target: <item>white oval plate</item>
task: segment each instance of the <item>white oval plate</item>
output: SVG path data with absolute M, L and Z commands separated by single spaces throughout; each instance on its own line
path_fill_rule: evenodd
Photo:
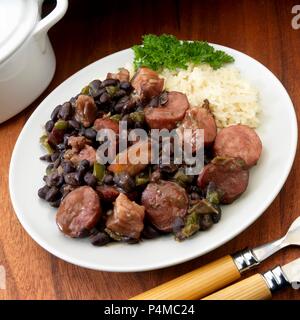
M 58 229 L 55 222 L 55 210 L 37 197 L 37 189 L 43 185 L 42 179 L 46 164 L 38 159 L 43 152 L 39 144 L 43 124 L 48 120 L 53 109 L 57 105 L 68 100 L 80 91 L 87 83 L 96 78 L 104 78 L 107 72 L 113 71 L 133 60 L 133 52 L 129 49 L 121 51 L 99 60 L 76 73 L 55 89 L 38 107 L 27 122 L 22 131 L 15 146 L 11 161 L 9 176 L 9 186 L 13 206 L 20 222 L 32 238 L 44 248 L 56 256 L 71 263 L 84 267 L 99 270 L 125 272 L 150 270 L 174 265 L 200 256 L 220 246 L 234 237 L 244 230 L 260 216 L 278 194 L 286 179 L 293 163 L 297 142 L 297 124 L 293 105 L 289 96 L 279 80 L 265 67 L 257 61 L 242 53 L 226 47 L 215 45 L 217 49 L 223 50 L 235 57 L 235 65 L 240 69 L 242 76 L 259 89 L 263 112 L 261 116 L 261 124 L 257 131 L 261 138 L 264 150 L 257 166 L 251 169 L 249 187 L 243 195 L 231 205 L 223 207 L 223 216 L 220 222 L 212 227 L 209 231 L 199 233 L 190 239 L 181 243 L 176 242 L 172 236 L 163 237 L 153 240 L 144 241 L 136 245 L 116 243 L 103 247 L 93 247 L 87 239 L 71 239 L 64 236 Z

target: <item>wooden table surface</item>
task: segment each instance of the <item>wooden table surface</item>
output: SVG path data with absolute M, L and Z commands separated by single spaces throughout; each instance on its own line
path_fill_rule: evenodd
M 11 154 L 18 135 L 31 113 L 48 94 L 63 81 L 75 72 L 92 62 L 116 51 L 127 48 L 139 42 L 144 33 L 171 33 L 182 39 L 202 39 L 237 49 L 257 59 L 273 72 L 283 82 L 293 101 L 299 117 L 300 111 L 300 30 L 294 30 L 291 26 L 292 15 L 291 10 L 296 1 L 277 0 L 245 1 L 170 1 L 83 1 L 71 0 L 67 14 L 63 19 L 53 27 L 49 33 L 57 58 L 57 67 L 55 75 L 47 90 L 28 108 L 20 114 L 0 125 L 1 164 L 0 169 L 0 213 L 0 265 L 4 265 L 7 277 L 6 290 L 0 290 L 0 299 L 125 299 L 196 268 L 224 255 L 234 252 L 246 246 L 251 247 L 276 238 L 283 234 L 291 222 L 300 214 L 300 174 L 299 151 L 289 177 L 280 193 L 264 214 L 251 226 L 236 238 L 211 253 L 189 262 L 157 271 L 137 273 L 112 273 L 87 270 L 67 263 L 53 256 L 36 244 L 24 230 L 18 221 L 11 204 L 8 187 L 8 173 Z M 258 270 L 263 271 L 277 264 L 285 263 L 299 256 L 300 249 L 290 248 L 273 257 L 263 264 Z M 275 295 L 273 299 L 298 299 L 300 294 L 290 288 Z M 12 88 L 12 94 L 17 94 L 18 88 Z

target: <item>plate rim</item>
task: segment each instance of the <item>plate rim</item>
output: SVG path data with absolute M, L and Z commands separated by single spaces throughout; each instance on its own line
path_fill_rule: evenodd
M 272 196 L 268 198 L 260 213 L 255 215 L 248 223 L 242 225 L 242 227 L 238 228 L 228 236 L 221 241 L 208 247 L 200 253 L 198 252 L 193 253 L 184 258 L 169 259 L 168 262 L 158 263 L 151 265 L 142 267 L 133 265 L 124 267 L 121 265 L 117 266 L 113 265 L 108 265 L 102 266 L 97 263 L 83 262 L 69 255 L 62 254 L 50 245 L 39 236 L 35 232 L 27 223 L 22 212 L 22 208 L 18 207 L 16 196 L 13 191 L 12 180 L 13 172 L 16 165 L 16 154 L 21 141 L 22 134 L 30 125 L 31 120 L 38 111 L 41 105 L 47 97 L 54 94 L 63 83 L 77 77 L 79 73 L 95 64 L 101 60 L 108 58 L 114 55 L 123 53 L 132 49 L 130 48 L 124 49 L 113 53 L 97 60 L 82 68 L 73 74 L 62 82 L 44 98 L 27 120 L 20 133 L 15 144 L 10 161 L 9 172 L 9 192 L 13 208 L 20 223 L 31 238 L 40 246 L 55 256 L 69 263 L 85 268 L 99 271 L 116 272 L 141 272 L 160 269 L 183 263 L 194 259 L 204 255 L 212 251 L 233 239 L 242 232 L 244 231 L 259 218 L 272 203 L 280 192 L 286 181 L 293 165 L 296 156 L 298 137 L 298 129 L 297 118 L 294 105 L 285 87 L 275 74 L 259 61 L 244 53 L 235 49 L 214 43 L 209 43 L 218 49 L 230 51 L 234 52 L 247 58 L 260 65 L 266 72 L 270 74 L 273 78 L 283 90 L 292 107 L 290 112 L 293 120 L 291 125 L 292 129 L 292 136 L 290 156 L 287 161 L 286 170 L 282 175 L 282 179 L 278 184 L 276 190 Z

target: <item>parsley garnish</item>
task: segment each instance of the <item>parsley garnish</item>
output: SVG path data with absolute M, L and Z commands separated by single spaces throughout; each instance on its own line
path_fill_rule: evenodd
M 143 41 L 142 45 L 136 45 L 132 47 L 135 55 L 134 60 L 134 65 L 135 69 L 144 66 L 156 71 L 160 71 L 161 69 L 166 68 L 170 70 L 174 70 L 178 68 L 187 69 L 188 63 L 199 64 L 206 63 L 210 65 L 213 69 L 217 69 L 221 67 L 226 63 L 229 63 L 235 61 L 233 57 L 220 50 L 216 50 L 206 42 L 202 41 L 195 41 L 191 42 L 178 40 L 175 36 L 165 34 L 158 36 L 151 34 L 143 35 Z

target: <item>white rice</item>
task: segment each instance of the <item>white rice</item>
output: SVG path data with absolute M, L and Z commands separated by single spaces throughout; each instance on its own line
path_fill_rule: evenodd
M 259 99 L 258 91 L 245 80 L 242 78 L 238 69 L 232 65 L 228 65 L 216 70 L 212 69 L 209 65 L 204 64 L 195 66 L 190 65 L 187 70 L 172 71 L 165 69 L 159 75 L 165 79 L 165 89 L 171 91 L 178 91 L 186 94 L 192 107 L 201 107 L 205 99 L 208 99 L 211 105 L 211 109 L 215 117 L 217 125 L 220 128 L 235 124 L 244 124 L 254 128 L 259 127 L 259 114 L 261 110 Z M 129 68 L 131 73 L 133 68 Z

